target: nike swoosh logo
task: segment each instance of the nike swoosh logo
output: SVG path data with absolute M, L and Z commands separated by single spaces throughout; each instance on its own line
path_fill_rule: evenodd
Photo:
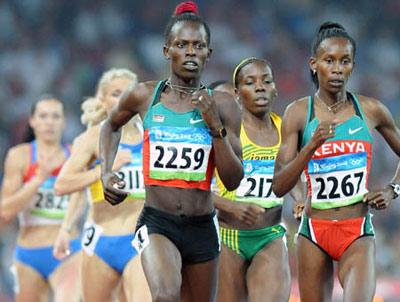
M 189 124 L 195 124 L 199 123 L 203 121 L 203 119 L 196 119 L 196 120 L 192 118 L 191 118 L 189 122 L 191 123 Z
M 360 128 L 353 129 L 349 128 L 348 132 L 350 135 L 354 134 L 362 129 L 364 127 L 358 127 Z

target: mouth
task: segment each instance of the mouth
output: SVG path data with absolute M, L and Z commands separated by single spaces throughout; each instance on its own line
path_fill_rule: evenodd
M 344 82 L 343 80 L 339 79 L 335 79 L 333 80 L 329 80 L 328 83 L 332 86 L 337 87 L 339 87 L 343 86 Z
M 198 70 L 199 66 L 197 62 L 193 61 L 185 61 L 182 65 L 185 69 L 191 71 Z
M 257 97 L 254 101 L 254 103 L 258 106 L 264 106 L 268 105 L 270 101 L 269 100 L 269 99 L 263 96 L 259 96 L 261 97 Z

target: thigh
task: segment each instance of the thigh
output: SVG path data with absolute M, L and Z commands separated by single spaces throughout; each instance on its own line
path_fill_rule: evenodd
M 16 281 L 15 288 L 16 286 L 15 299 L 16 302 L 23 302 L 27 301 L 38 302 L 47 301 L 49 293 L 49 287 L 47 281 L 35 270 L 31 267 L 19 262 L 14 263 L 15 268 L 16 278 L 15 283 Z
M 143 302 L 147 302 L 151 301 L 151 296 L 149 288 L 143 270 L 141 262 L 141 256 L 136 254 L 128 263 L 124 270 L 122 278 L 122 291 L 126 301 L 131 302 L 139 301 Z
M 81 256 L 81 252 L 77 252 L 70 257 L 63 261 L 51 275 L 49 279 L 52 289 L 54 293 L 54 301 L 57 302 L 63 302 L 61 301 L 70 302 L 79 301 L 81 297 L 80 286 L 80 272 Z
M 214 259 L 206 262 L 194 264 L 188 264 L 183 266 L 182 272 L 183 282 L 182 287 L 183 291 L 182 294 L 183 298 L 182 301 L 189 302 L 212 302 L 216 300 L 217 287 L 218 279 L 218 267 L 219 259 L 218 257 Z
M 245 301 L 247 296 L 246 279 L 247 264 L 245 260 L 239 255 L 223 244 L 222 245 L 220 258 L 219 273 L 218 284 L 217 297 L 217 301 L 222 302 L 228 301 L 237 302 Z
M 344 253 L 339 261 L 338 270 L 339 280 L 343 287 L 344 291 L 344 301 L 361 301 L 365 302 L 372 301 L 375 292 L 376 284 L 375 261 L 375 241 L 373 237 L 367 236 L 358 239 L 352 243 Z
M 182 262 L 180 253 L 176 246 L 166 236 L 159 234 L 149 234 L 149 243 L 144 249 L 141 255 L 141 259 L 143 268 L 150 290 L 153 301 L 179 301 L 182 278 L 181 274 Z
M 290 293 L 290 271 L 288 261 L 288 257 L 287 248 L 282 238 L 277 238 L 268 244 L 255 255 L 247 271 L 247 284 L 250 301 L 254 302 L 259 301 L 281 302 L 288 301 Z
M 308 239 L 298 235 L 297 242 L 297 248 L 298 276 L 301 301 L 313 302 L 314 301 L 318 302 L 325 301 L 331 301 L 333 286 L 333 263 L 329 256 Z
M 105 302 L 112 301 L 115 296 L 118 289 L 121 276 L 118 273 L 95 254 L 90 256 L 83 252 L 82 255 L 82 265 L 81 269 L 82 287 L 83 300 L 89 302 L 94 301 L 99 302 L 103 301 Z

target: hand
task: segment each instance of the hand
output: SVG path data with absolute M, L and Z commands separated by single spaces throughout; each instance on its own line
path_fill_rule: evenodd
M 390 186 L 386 186 L 386 187 L 379 190 L 373 191 L 368 192 L 363 198 L 363 202 L 366 203 L 373 208 L 380 210 L 386 209 L 389 205 L 391 201 L 394 197 L 394 193 L 392 188 Z
M 234 216 L 236 219 L 250 226 L 250 225 L 254 225 L 257 221 L 260 215 L 264 213 L 265 209 L 255 204 L 251 203 L 237 202 L 233 202 L 232 205 L 232 211 L 230 211 Z
M 223 127 L 218 111 L 215 101 L 213 97 L 209 95 L 207 90 L 202 90 L 192 95 L 191 99 L 191 103 L 193 107 L 198 109 L 200 111 L 204 121 L 210 130 L 218 130 Z
M 321 122 L 320 122 L 313 135 L 310 141 L 310 142 L 315 150 L 319 148 L 326 140 L 335 136 L 335 129 L 336 125 L 335 123 Z
M 118 152 L 115 159 L 112 170 L 114 171 L 118 171 L 119 170 L 126 164 L 130 163 L 132 160 L 132 155 L 131 151 L 127 149 L 125 149 L 118 151 Z
M 302 216 L 303 211 L 305 207 L 305 203 L 301 201 L 302 202 L 296 201 L 295 200 L 292 211 L 293 215 L 296 220 L 300 220 Z
M 53 256 L 59 260 L 63 260 L 71 254 L 70 247 L 70 234 L 67 230 L 62 227 L 61 227 L 53 247 Z
M 111 172 L 101 176 L 102 183 L 103 187 L 104 196 L 106 200 L 107 201 L 112 205 L 116 205 L 124 201 L 128 194 L 120 189 L 121 188 L 125 187 L 125 182 L 121 179 L 115 174 Z

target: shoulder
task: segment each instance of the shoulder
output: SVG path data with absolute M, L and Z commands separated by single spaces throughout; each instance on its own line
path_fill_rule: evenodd
M 140 109 L 138 110 L 143 110 L 147 108 L 147 104 L 151 101 L 151 98 L 158 83 L 158 81 L 149 81 L 145 82 L 142 82 L 135 85 L 131 85 L 128 89 L 127 93 L 127 97 L 121 99 L 121 101 L 119 104 L 120 108 L 129 109 L 133 107 Z
M 356 96 L 363 112 L 367 117 L 369 119 L 375 120 L 383 117 L 390 113 L 386 106 L 379 100 L 375 98 L 357 94 Z
M 373 111 L 378 110 L 383 107 L 384 107 L 383 103 L 377 99 L 371 97 L 358 94 L 356 94 L 356 96 L 363 111 Z
M 151 97 L 158 83 L 158 81 L 149 81 L 145 82 L 142 82 L 130 87 L 129 90 L 129 95 L 130 99 L 132 98 L 135 100 L 139 100 L 144 101 L 150 97 Z
M 393 118 L 391 113 L 389 109 L 379 100 L 371 97 L 360 95 L 356 95 L 362 110 L 364 114 L 369 121 L 373 121 L 374 127 L 391 124 Z
M 10 148 L 7 153 L 6 158 L 6 164 L 10 164 L 14 167 L 19 167 L 23 169 L 29 165 L 30 157 L 29 155 L 30 151 L 30 143 L 23 143 Z
M 24 144 L 19 144 L 10 148 L 7 153 L 8 156 L 15 157 L 24 157 L 30 152 L 31 144 L 29 143 L 22 143 Z
M 288 105 L 285 111 L 285 115 L 287 113 L 291 113 L 291 114 L 299 110 L 306 112 L 307 112 L 308 108 L 308 98 L 310 97 L 304 97 L 294 101 Z
M 305 125 L 307 121 L 308 103 L 308 97 L 305 97 L 298 99 L 289 104 L 286 109 L 283 118 L 283 122 L 285 123 L 289 123 L 299 129 L 302 129 Z
M 218 108 L 218 110 L 222 116 L 229 114 L 235 113 L 236 112 L 240 114 L 240 109 L 239 105 L 232 95 L 229 94 L 225 92 L 217 91 L 213 91 L 213 97 L 216 104 Z

